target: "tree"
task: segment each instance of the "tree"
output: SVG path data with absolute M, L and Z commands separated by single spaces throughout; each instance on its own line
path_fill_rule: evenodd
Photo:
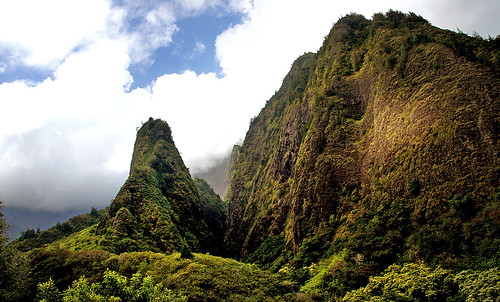
M 178 294 L 169 289 L 165 288 L 162 283 L 155 283 L 151 276 L 143 276 L 139 273 L 134 274 L 131 278 L 122 275 L 114 271 L 108 270 L 104 274 L 102 282 L 90 283 L 86 277 L 82 276 L 78 279 L 74 281 L 72 285 L 61 294 L 51 279 L 47 282 L 38 284 L 38 296 L 41 301 L 48 302 L 104 302 L 121 301 L 138 302 L 161 301 L 178 301 L 176 302 L 186 301 L 186 297 Z
M 6 229 L 6 225 L 3 213 L 0 211 L 0 247 L 4 245 L 7 241 L 7 239 L 4 235 L 5 229 Z M 0 203 L 0 210 L 3 208 L 3 204 L 1 200 Z
M 347 293 L 343 299 L 343 301 L 422 301 L 446 301 L 447 298 L 455 297 L 457 294 L 456 284 L 450 271 L 439 267 L 433 269 L 427 266 L 421 261 L 416 263 L 407 263 L 402 266 L 394 264 L 387 269 L 382 276 L 371 277 L 367 286 Z
M 187 244 L 184 244 L 182 248 L 181 249 L 180 253 L 180 257 L 186 259 L 192 259 L 194 257 L 190 248 Z
M 8 239 L 3 235 L 7 226 L 3 217 L 3 215 L 0 211 L 0 301 L 15 301 L 20 300 L 24 292 L 23 290 L 28 280 L 29 273 L 29 269 L 27 257 L 18 251 L 6 245 Z M 2 203 L 0 200 L 0 210 L 2 207 Z
M 465 270 L 459 273 L 455 278 L 455 280 L 458 284 L 460 293 L 464 298 L 466 302 L 479 301 L 498 301 L 498 297 L 500 297 L 500 268 L 496 267 L 488 270 L 482 271 Z
M 99 217 L 99 213 L 97 209 L 94 207 L 92 207 L 90 212 L 90 216 L 94 218 L 95 218 Z
M 37 289 L 38 287 L 38 299 L 42 302 L 58 302 L 62 301 L 62 296 L 60 291 L 59 290 L 55 285 L 53 280 L 49 278 L 49 281 L 42 283 L 38 284 Z

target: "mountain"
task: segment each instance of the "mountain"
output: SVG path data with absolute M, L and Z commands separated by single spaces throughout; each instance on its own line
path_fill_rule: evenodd
M 487 40 L 436 28 L 420 16 L 390 11 L 385 14 L 376 14 L 371 21 L 358 14 L 346 15 L 335 24 L 317 54 L 306 53 L 295 61 L 281 87 L 252 122 L 241 147 L 230 185 L 228 221 L 226 244 L 233 257 L 277 269 L 288 263 L 303 268 L 322 259 L 334 259 L 325 275 L 338 280 L 348 275 L 352 287 L 367 282 L 367 276 L 379 272 L 395 262 L 420 261 L 449 268 L 490 267 L 500 266 L 499 189 L 499 139 L 500 82 L 499 78 L 500 38 Z
M 101 244 L 111 251 L 118 252 L 146 250 L 161 251 L 169 253 L 180 250 L 185 244 L 195 251 L 211 251 L 211 239 L 213 235 L 204 218 L 203 208 L 198 191 L 172 139 L 170 128 L 166 122 L 150 118 L 138 131 L 131 163 L 130 175 L 111 204 L 105 217 L 100 222 L 96 229 L 96 234 L 106 237 Z
M 98 210 L 92 207 L 91 212 L 75 216 L 62 223 L 58 222 L 53 226 L 45 230 L 35 229 L 28 229 L 22 232 L 20 237 L 11 242 L 10 246 L 20 251 L 26 252 L 35 248 L 39 248 L 47 244 L 53 243 L 58 240 L 69 236 L 93 225 L 98 223 L 102 217 L 106 214 L 106 209 Z
M 210 241 L 210 250 L 220 255 L 224 254 L 223 246 L 225 233 L 227 226 L 227 214 L 228 208 L 227 203 L 221 200 L 219 196 L 209 184 L 208 182 L 201 178 L 195 176 L 194 182 L 200 197 L 200 200 L 205 221 L 211 234 Z
M 242 145 L 233 148 L 227 171 L 229 187 L 223 202 L 205 180 L 191 177 L 174 144 L 168 123 L 150 118 L 137 133 L 129 177 L 105 213 L 96 210 L 51 229 L 49 241 L 33 230 L 26 231 L 20 239 L 6 246 L 4 237 L 0 235 L 0 301 L 29 301 L 36 298 L 48 301 L 149 301 L 155 299 L 186 301 L 493 301 L 500 295 L 500 193 L 499 183 L 500 37 L 487 40 L 435 28 L 420 16 L 392 11 L 376 15 L 370 21 L 357 14 L 346 15 L 335 24 L 317 53 L 306 53 L 294 62 L 281 87 L 252 122 Z M 6 228 L 0 212 L 0 232 Z M 217 258 L 213 253 L 237 259 Z
M 224 199 L 227 192 L 228 186 L 228 174 L 229 166 L 231 158 L 231 153 L 229 153 L 221 159 L 215 161 L 214 166 L 209 169 L 205 171 L 196 173 L 195 176 L 204 179 L 213 189 L 216 194 L 220 196 L 221 199 Z
M 28 229 L 38 229 L 45 230 L 53 226 L 55 222 L 60 221 L 60 222 L 65 221 L 73 217 L 84 213 L 84 211 L 80 211 L 74 210 L 62 212 L 38 211 L 24 209 L 20 208 L 10 207 L 7 204 L 3 209 L 3 213 L 9 226 L 5 235 L 12 241 L 20 237 L 22 232 Z

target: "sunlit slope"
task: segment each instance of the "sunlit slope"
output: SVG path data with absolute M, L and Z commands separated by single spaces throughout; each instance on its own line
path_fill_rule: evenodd
M 323 257 L 347 251 L 354 263 L 352 270 L 367 276 L 397 261 L 423 260 L 448 267 L 495 266 L 500 264 L 499 243 L 499 166 L 498 149 L 500 94 L 499 65 L 499 40 L 486 40 L 436 28 L 419 16 L 390 11 L 386 14 L 376 14 L 372 21 L 354 13 L 341 19 L 333 27 L 317 54 L 306 54 L 295 61 L 281 88 L 252 122 L 240 151 L 230 187 L 227 244 L 233 255 L 266 266 L 278 267 L 289 262 L 307 265 Z

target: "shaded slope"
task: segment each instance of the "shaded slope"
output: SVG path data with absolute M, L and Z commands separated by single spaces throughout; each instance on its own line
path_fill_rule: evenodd
M 297 148 L 297 135 L 300 144 L 301 127 L 295 124 L 302 124 L 308 121 L 307 105 L 303 106 L 304 91 L 309 77 L 315 62 L 315 54 L 308 53 L 296 60 L 277 94 L 270 99 L 263 110 L 252 122 L 242 147 L 235 147 L 233 151 L 235 162 L 231 164 L 230 178 L 229 199 L 228 230 L 226 237 L 226 245 L 230 253 L 234 256 L 245 255 L 245 250 L 253 250 L 257 244 L 248 240 L 260 240 L 264 237 L 280 234 L 285 222 L 285 216 L 274 217 L 271 209 L 283 196 L 288 188 L 287 184 L 283 185 L 276 179 L 281 177 L 277 171 L 290 169 L 290 164 L 295 158 L 298 150 L 288 150 L 284 152 L 282 145 Z M 253 232 L 260 232 L 257 236 L 249 235 Z M 278 163 L 277 158 L 283 158 L 283 163 Z
M 227 203 L 223 201 L 219 197 L 205 180 L 195 176 L 194 182 L 199 194 L 204 218 L 211 233 L 210 244 L 212 251 L 218 254 L 223 254 L 223 245 L 224 237 L 227 227 Z
M 105 218 L 99 224 L 97 230 L 98 234 L 104 235 L 107 240 L 106 244 L 113 252 L 119 252 L 139 250 L 152 250 L 170 252 L 178 250 L 186 244 L 195 251 L 208 251 L 211 234 L 205 221 L 197 189 L 172 140 L 170 128 L 165 121 L 150 119 L 138 132 L 133 155 L 129 177 L 111 204 Z
M 215 160 L 215 165 L 211 168 L 206 171 L 196 173 L 195 177 L 199 177 L 203 179 L 210 184 L 216 194 L 220 196 L 220 198 L 224 200 L 227 192 L 228 186 L 228 174 L 229 166 L 231 158 L 231 153 L 228 153 L 225 157 L 217 160 Z
M 295 62 L 282 87 L 271 99 L 251 125 L 242 147 L 230 189 L 227 242 L 234 256 L 251 259 L 257 263 L 281 261 L 286 249 L 295 252 L 295 260 L 307 264 L 323 256 L 346 250 L 364 262 L 350 260 L 361 275 L 386 267 L 398 259 L 420 259 L 445 265 L 499 265 L 498 225 L 499 201 L 496 194 L 498 187 L 499 78 L 498 74 L 498 40 L 488 41 L 435 28 L 416 15 L 391 11 L 384 15 L 378 13 L 371 22 L 358 15 L 345 16 L 335 25 L 317 55 L 306 54 Z M 271 258 L 262 251 L 276 250 L 275 258 Z

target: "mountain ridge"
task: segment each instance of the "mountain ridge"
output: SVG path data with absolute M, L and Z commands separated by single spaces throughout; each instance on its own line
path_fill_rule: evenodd
M 178 251 L 185 245 L 196 251 L 205 251 L 209 249 L 209 239 L 212 235 L 204 218 L 203 210 L 198 191 L 172 139 L 170 128 L 166 122 L 150 118 L 137 133 L 137 138 L 132 159 L 129 177 L 111 204 L 105 218 L 101 220 L 97 228 L 97 233 L 105 235 L 113 248 L 121 252 L 126 251 L 150 249 L 168 252 Z
M 390 11 L 386 14 L 376 14 L 372 21 L 354 13 L 340 19 L 334 26 L 317 54 L 306 54 L 295 62 L 282 87 L 270 100 L 251 125 L 242 147 L 235 179 L 230 188 L 227 243 L 232 249 L 232 255 L 240 259 L 252 259 L 263 264 L 299 261 L 307 265 L 327 255 L 347 249 L 365 259 L 364 268 L 377 271 L 400 259 L 434 261 L 452 267 L 464 261 L 481 261 L 483 255 L 474 260 L 469 257 L 489 251 L 477 249 L 464 225 L 490 223 L 486 209 L 499 207 L 495 195 L 498 190 L 498 111 L 499 105 L 498 48 L 494 48 L 495 41 L 487 41 L 435 28 L 418 15 Z M 495 239 L 496 232 L 476 234 L 482 246 Z M 262 248 L 271 246 L 280 251 L 274 259 L 259 254 Z M 452 221 L 453 212 L 474 208 L 460 219 Z M 454 231 L 446 231 L 443 226 L 452 222 Z M 294 256 L 283 257 L 287 250 L 293 251 Z M 377 227 L 369 224 L 378 219 Z M 436 240 L 443 247 L 435 248 Z M 388 217 L 379 211 L 391 213 Z M 464 203 L 457 208 L 454 203 Z
M 444 300 L 461 301 L 494 299 L 500 292 L 500 203 L 498 143 L 500 128 L 500 38 L 487 40 L 435 28 L 420 16 L 390 10 L 369 20 L 358 14 L 345 15 L 335 24 L 317 53 L 306 53 L 294 62 L 281 87 L 252 121 L 242 146 L 234 146 L 228 168 L 229 189 L 223 202 L 204 180 L 191 177 L 172 139 L 168 123 L 151 118 L 138 130 L 129 177 L 99 223 L 43 246 L 21 253 L 12 245 L 0 246 L 0 268 L 8 278 L 0 279 L 0 296 L 8 301 L 24 301 L 37 295 L 57 302 L 74 296 L 128 300 L 147 299 L 158 292 L 180 301 L 331 301 L 390 300 L 415 301 Z M 232 260 L 201 253 L 208 253 L 237 258 Z M 0 214 L 0 230 L 5 227 Z

